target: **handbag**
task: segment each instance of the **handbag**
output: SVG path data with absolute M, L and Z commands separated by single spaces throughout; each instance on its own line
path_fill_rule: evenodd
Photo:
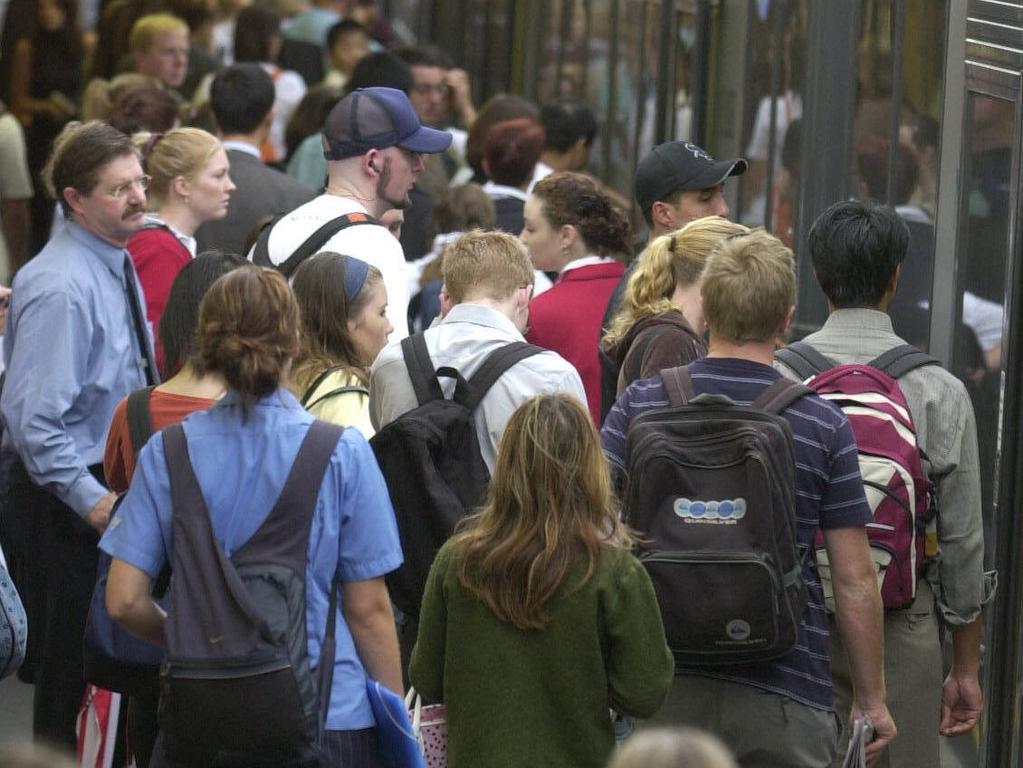
M 373 679 L 367 678 L 366 684 L 368 697 L 376 722 L 378 759 L 382 768 L 427 768 L 413 725 L 407 705 L 400 696 Z
M 28 630 L 26 613 L 22 602 L 8 571 L 2 548 L 0 548 L 0 679 L 15 672 L 21 665 L 25 658 Z
M 425 760 L 427 768 L 447 768 L 447 737 L 445 708 L 443 704 L 423 705 L 421 696 L 411 687 L 404 701 L 411 717 L 413 730 Z

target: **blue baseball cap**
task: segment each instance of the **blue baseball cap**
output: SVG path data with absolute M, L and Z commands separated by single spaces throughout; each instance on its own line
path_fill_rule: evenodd
M 371 149 L 382 149 L 394 146 L 419 153 L 428 154 L 443 152 L 450 146 L 453 137 L 447 132 L 423 126 L 417 114 L 403 91 L 387 87 L 369 87 L 355 90 L 345 96 L 329 113 L 323 128 L 324 154 L 327 160 L 341 160 L 362 155 Z

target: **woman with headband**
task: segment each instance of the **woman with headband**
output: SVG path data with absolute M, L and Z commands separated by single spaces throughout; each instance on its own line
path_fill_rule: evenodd
M 705 326 L 699 281 L 708 256 L 722 240 L 735 235 L 750 232 L 748 228 L 718 216 L 708 216 L 693 221 L 674 233 L 661 236 L 652 241 L 639 258 L 639 263 L 629 280 L 619 312 L 601 342 L 602 349 L 619 369 L 617 392 L 618 397 L 632 381 L 652 376 L 662 369 L 685 365 L 707 354 L 704 338 Z
M 387 295 L 380 271 L 360 260 L 332 252 L 322 252 L 304 261 L 295 273 L 293 288 L 300 308 L 302 329 L 300 350 L 295 362 L 292 377 L 293 390 L 303 406 L 320 419 L 357 428 L 368 438 L 373 434 L 368 407 L 369 367 L 385 344 L 393 328 L 386 317 Z
M 145 294 L 147 319 L 157 329 L 172 284 L 177 274 L 196 254 L 195 232 L 203 222 L 226 217 L 231 192 L 236 189 L 229 176 L 229 162 L 220 140 L 208 132 L 194 128 L 178 128 L 163 134 L 137 134 L 134 138 L 143 155 L 143 165 L 149 177 L 147 196 L 151 214 L 148 218 L 148 226 L 134 235 L 127 246 Z M 157 347 L 158 360 L 162 360 L 162 351 Z

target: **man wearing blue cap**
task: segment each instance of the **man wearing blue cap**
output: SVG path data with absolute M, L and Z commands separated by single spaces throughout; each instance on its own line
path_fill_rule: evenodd
M 388 296 L 387 315 L 394 329 L 391 341 L 407 336 L 407 280 L 404 275 L 405 261 L 400 244 L 377 220 L 388 210 L 406 208 L 410 203 L 409 192 L 425 164 L 425 155 L 443 152 L 451 143 L 451 134 L 423 126 L 404 92 L 392 88 L 372 87 L 349 92 L 330 112 L 323 127 L 324 154 L 328 162 L 328 180 L 325 193 L 280 218 L 263 233 L 248 257 L 257 263 L 271 264 L 290 276 L 304 256 L 323 251 L 332 251 L 363 260 L 381 271 Z

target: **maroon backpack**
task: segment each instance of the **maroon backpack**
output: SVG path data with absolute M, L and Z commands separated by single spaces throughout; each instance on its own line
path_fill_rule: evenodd
M 925 535 L 928 524 L 934 517 L 933 485 L 923 468 L 922 455 L 912 417 L 897 379 L 918 367 L 939 364 L 937 360 L 909 345 L 895 347 L 869 363 L 837 365 L 804 342 L 797 342 L 775 353 L 776 358 L 794 371 L 820 396 L 841 408 L 850 422 L 859 452 L 859 464 L 867 499 L 875 518 L 867 526 L 872 558 L 877 569 L 885 609 L 905 608 L 912 603 L 925 556 Z M 831 608 L 830 569 L 818 535 L 818 557 L 827 600 Z

